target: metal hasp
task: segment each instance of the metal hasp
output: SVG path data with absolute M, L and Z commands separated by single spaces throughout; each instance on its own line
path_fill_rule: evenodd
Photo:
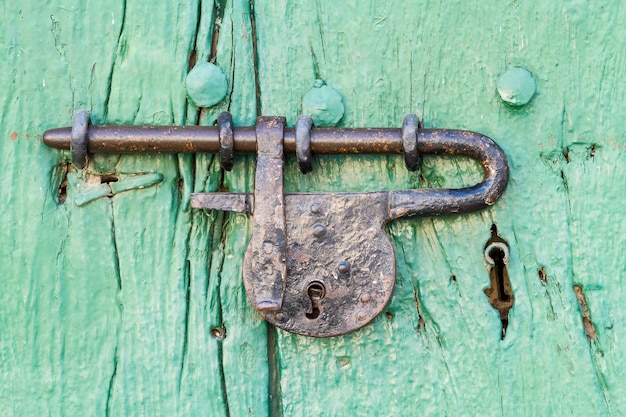
M 393 247 L 383 228 L 386 223 L 399 217 L 471 212 L 494 204 L 507 186 L 509 170 L 505 154 L 491 139 L 479 133 L 457 130 L 420 128 L 416 115 L 406 116 L 402 129 L 349 129 L 315 128 L 307 116 L 301 116 L 294 129 L 286 128 L 283 117 L 259 117 L 256 127 L 233 128 L 229 114 L 220 115 L 217 127 L 173 127 L 93 126 L 78 111 L 74 127 L 49 130 L 44 135 L 44 142 L 50 146 L 72 150 L 80 168 L 88 163 L 86 151 L 112 153 L 135 152 L 216 152 L 227 169 L 232 167 L 232 152 L 257 152 L 254 194 L 200 193 L 191 195 L 191 207 L 247 213 L 253 215 L 253 232 L 244 258 L 243 279 L 247 294 L 253 306 L 267 321 L 280 328 L 294 333 L 316 337 L 338 336 L 361 328 L 380 314 L 391 297 L 395 283 L 395 257 Z M 417 170 L 422 154 L 461 155 L 477 160 L 485 171 L 483 181 L 473 186 L 460 189 L 424 189 L 363 193 L 305 193 L 283 194 L 284 156 L 285 152 L 296 153 L 302 172 L 310 172 L 313 153 L 403 153 L 407 168 Z

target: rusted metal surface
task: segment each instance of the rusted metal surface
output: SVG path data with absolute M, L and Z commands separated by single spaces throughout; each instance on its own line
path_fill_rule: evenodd
M 509 170 L 506 155 L 491 139 L 478 133 L 458 130 L 432 129 L 426 129 L 419 133 L 418 151 L 422 154 L 443 154 L 469 157 L 478 161 L 482 166 L 484 173 L 484 179 L 480 183 L 470 187 L 459 189 L 423 189 L 390 191 L 388 196 L 389 202 L 389 211 L 387 221 L 407 216 L 424 215 L 437 215 L 451 213 L 461 213 L 479 210 L 495 203 L 504 191 L 508 182 Z M 251 202 L 253 197 L 249 196 Z
M 392 244 L 382 228 L 389 218 L 388 202 L 389 192 L 373 193 L 342 193 L 326 194 L 302 193 L 285 195 L 286 251 L 286 284 L 281 306 L 278 310 L 257 309 L 269 322 L 280 328 L 291 332 L 314 337 L 329 337 L 348 333 L 366 325 L 381 313 L 392 294 L 395 283 L 395 258 Z M 196 208 L 225 210 L 229 207 L 237 207 L 234 211 L 243 212 L 251 205 L 252 195 L 238 194 L 192 194 L 192 206 Z M 264 252 L 259 254 L 257 248 L 259 244 L 266 244 L 270 239 L 262 232 L 273 232 L 273 226 L 260 224 L 265 210 L 260 202 L 255 206 L 253 235 L 246 254 L 245 262 L 252 262 L 256 256 L 268 256 Z M 252 304 L 258 303 L 259 286 L 267 285 L 274 271 L 249 266 L 244 271 L 244 282 Z M 323 297 L 315 300 L 311 290 L 321 290 Z M 281 255 L 271 252 L 269 262 L 275 262 Z M 231 195 L 239 203 L 229 205 Z M 264 230 L 259 234 L 257 226 Z
M 466 156 L 476 160 L 481 164 L 484 172 L 484 178 L 482 182 L 471 187 L 460 189 L 425 189 L 398 191 L 392 191 L 389 196 L 390 212 L 390 220 L 405 216 L 424 215 L 435 215 L 453 213 L 464 213 L 478 210 L 494 204 L 504 191 L 508 182 L 509 170 L 506 155 L 491 139 L 478 133 L 458 130 L 432 129 L 424 134 L 420 131 L 419 136 L 418 149 L 421 154 L 440 154 Z
M 313 121 L 311 117 L 307 115 L 299 116 L 299 117 L 296 123 L 295 133 L 296 139 L 296 154 L 301 172 L 305 174 L 312 171 L 311 133 L 311 129 L 313 124 Z
M 473 158 L 477 153 L 467 141 L 485 147 L 484 141 L 489 139 L 478 133 L 458 130 L 430 129 L 419 129 L 419 140 L 417 140 L 417 153 L 409 146 L 411 140 L 406 138 L 411 129 L 383 128 L 345 128 L 311 127 L 310 132 L 310 152 L 314 154 L 404 154 L 406 148 L 412 161 L 420 154 L 446 154 L 465 155 Z M 169 126 L 140 126 L 90 125 L 88 129 L 88 151 L 92 153 L 220 153 L 220 139 L 218 127 L 186 126 L 179 127 Z M 233 152 L 253 153 L 257 151 L 256 131 L 254 127 L 238 127 L 232 129 Z M 49 146 L 61 149 L 70 149 L 71 127 L 47 130 L 44 134 L 44 142 Z M 294 154 L 297 150 L 295 129 L 284 128 L 284 152 Z M 500 151 L 496 144 L 496 149 L 484 149 L 491 153 Z M 462 137 L 463 144 L 452 139 Z
M 278 117 L 258 117 L 256 126 L 258 147 L 255 180 L 255 203 L 252 235 L 244 257 L 243 272 L 244 285 L 249 298 L 255 309 L 262 313 L 281 309 L 284 290 L 287 275 L 286 264 L 286 247 L 285 208 L 283 192 L 283 140 L 284 118 Z
M 72 154 L 72 159 L 74 164 L 77 168 L 82 169 L 87 165 L 88 157 L 88 135 L 90 119 L 89 113 L 83 110 L 79 110 L 74 117 L 73 123 L 70 134 L 70 139 Z
M 243 213 L 251 215 L 253 213 L 254 205 L 254 195 L 252 194 L 214 192 L 216 193 L 197 193 L 191 194 L 190 201 L 192 207 L 210 210 L 218 210 Z
M 234 142 L 232 124 L 232 115 L 228 112 L 222 112 L 219 116 L 217 122 L 219 138 L 219 143 L 220 149 L 219 153 L 220 157 L 220 163 L 222 168 L 227 171 L 231 170 L 233 166 L 234 154 Z
M 89 132 L 89 153 L 219 153 L 220 148 L 218 128 L 214 126 L 136 126 L 114 125 L 90 125 Z M 403 152 L 401 129 L 393 128 L 346 128 L 312 127 L 311 132 L 311 151 L 315 154 L 348 154 L 352 153 L 371 154 L 399 154 Z M 255 153 L 257 148 L 255 127 L 235 127 L 233 131 L 234 152 Z M 69 150 L 71 127 L 50 129 L 44 133 L 43 139 L 45 144 L 51 147 Z M 296 150 L 295 128 L 285 128 L 284 145 L 285 153 L 294 154 Z
M 281 310 L 264 314 L 269 323 L 288 331 L 313 337 L 328 337 L 348 333 L 364 326 L 380 314 L 392 295 L 395 282 L 395 258 L 392 245 L 383 228 L 387 214 L 387 193 L 342 194 L 294 194 L 286 196 L 287 254 L 287 274 L 288 280 Z M 324 292 L 322 299 L 316 299 L 311 289 Z
M 395 257 L 392 245 L 383 230 L 386 222 L 405 216 L 457 213 L 479 210 L 495 203 L 507 186 L 509 171 L 505 154 L 491 139 L 475 132 L 441 129 L 420 129 L 417 117 L 411 114 L 405 118 L 402 129 L 357 129 L 313 128 L 309 119 L 300 118 L 295 130 L 284 128 L 284 117 L 259 117 L 256 128 L 232 128 L 229 117 L 221 114 L 217 127 L 164 127 L 90 126 L 86 134 L 89 152 L 219 152 L 224 168 L 232 166 L 232 152 L 258 152 L 254 194 L 211 193 L 190 195 L 193 208 L 225 210 L 253 214 L 253 232 L 245 255 L 243 276 L 245 288 L 252 305 L 272 324 L 287 331 L 314 337 L 326 337 L 346 334 L 367 324 L 381 312 L 392 295 L 395 282 Z M 460 189 L 424 189 L 363 193 L 300 193 L 283 195 L 284 152 L 296 153 L 302 173 L 311 170 L 312 153 L 404 153 L 408 169 L 418 169 L 422 154 L 460 155 L 477 160 L 483 168 L 485 178 L 477 185 Z M 44 134 L 45 144 L 65 149 L 69 148 L 67 128 L 50 130 Z
M 478 210 L 494 203 L 506 187 L 509 173 L 505 155 L 492 140 L 478 133 L 433 129 L 424 134 L 420 130 L 418 147 L 420 153 L 456 155 L 468 156 L 481 162 L 485 175 L 482 182 L 472 187 L 460 189 L 426 189 L 368 193 L 335 193 L 329 194 L 301 193 L 285 195 L 287 280 L 281 308 L 274 311 L 261 311 L 262 315 L 275 326 L 291 332 L 316 337 L 336 336 L 354 331 L 370 322 L 383 310 L 392 293 L 395 282 L 395 258 L 392 246 L 383 229 L 387 222 L 400 217 L 418 215 L 435 215 Z M 208 209 L 225 209 L 229 204 L 224 194 L 192 194 L 192 207 Z M 259 198 L 258 189 L 255 195 L 236 194 L 238 212 L 254 205 L 255 198 Z M 257 222 L 257 207 L 253 213 Z M 260 180 L 258 170 L 256 181 Z
M 421 161 L 418 150 L 418 140 L 417 140 L 419 124 L 419 120 L 415 114 L 409 114 L 403 119 L 402 134 L 402 138 L 405 162 L 406 167 L 411 171 L 416 171 L 420 166 Z
M 214 126 L 136 126 L 114 125 L 90 125 L 88 131 L 89 153 L 219 153 L 220 147 L 218 127 Z M 402 154 L 404 151 L 401 128 L 347 128 L 313 127 L 310 130 L 310 149 L 313 154 Z M 233 152 L 248 153 L 255 153 L 257 148 L 255 127 L 234 127 L 233 132 Z M 42 137 L 46 145 L 56 148 L 70 150 L 71 126 L 47 130 Z M 296 154 L 296 136 L 294 128 L 284 128 L 284 153 Z M 419 129 L 418 152 L 423 153 L 421 148 L 423 140 L 428 141 L 438 135 L 439 129 Z

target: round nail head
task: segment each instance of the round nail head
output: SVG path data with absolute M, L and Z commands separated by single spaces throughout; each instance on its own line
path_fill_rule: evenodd
M 187 95 L 197 107 L 211 107 L 223 100 L 226 95 L 228 87 L 226 76 L 220 67 L 208 62 L 204 62 L 196 65 L 188 74 L 185 83 Z
M 310 208 L 311 213 L 315 214 L 319 214 L 321 211 L 321 205 L 318 203 L 313 203 Z
M 363 303 L 368 303 L 371 299 L 371 295 L 368 293 L 366 293 L 362 295 L 361 294 L 360 301 Z
M 346 261 L 342 261 L 338 263 L 338 271 L 342 274 L 347 274 L 350 270 L 350 264 Z
M 313 226 L 313 235 L 319 238 L 323 237 L 326 233 L 327 232 L 327 228 L 323 225 L 318 223 Z
M 516 67 L 508 70 L 501 75 L 497 82 L 497 90 L 502 100 L 512 106 L 523 106 L 530 102 L 536 92 L 536 82 L 532 75 L 526 68 Z
M 335 126 L 343 117 L 345 109 L 341 94 L 333 88 L 328 86 L 321 80 L 316 80 L 312 88 L 303 96 L 302 105 L 303 114 L 310 115 L 315 126 Z

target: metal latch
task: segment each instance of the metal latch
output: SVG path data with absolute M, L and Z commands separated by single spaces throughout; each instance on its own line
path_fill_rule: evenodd
M 509 171 L 505 154 L 491 139 L 479 133 L 457 130 L 420 128 L 416 115 L 407 115 L 401 129 L 385 128 L 315 128 L 309 116 L 300 116 L 294 129 L 286 128 L 283 117 L 259 117 L 255 127 L 233 128 L 230 113 L 220 114 L 216 127 L 90 126 L 88 112 L 78 111 L 72 127 L 49 130 L 43 135 L 47 146 L 71 150 L 74 164 L 81 168 L 86 167 L 88 153 L 169 152 L 202 152 L 219 153 L 222 168 L 231 170 L 234 152 L 257 152 L 254 194 L 202 193 L 191 195 L 191 207 L 246 213 L 253 216 L 253 230 L 244 259 L 243 276 L 246 292 L 254 308 L 270 323 L 289 332 L 316 337 L 338 336 L 359 329 L 374 319 L 383 309 L 391 297 L 395 283 L 395 257 L 393 247 L 382 227 L 391 220 L 407 216 L 471 212 L 494 204 L 506 187 Z M 302 172 L 310 172 L 313 154 L 385 153 L 404 154 L 407 169 L 418 170 L 421 154 L 463 155 L 478 160 L 484 171 L 484 180 L 475 186 L 459 189 L 428 189 L 359 193 L 301 193 L 285 194 L 283 190 L 284 152 L 295 153 Z

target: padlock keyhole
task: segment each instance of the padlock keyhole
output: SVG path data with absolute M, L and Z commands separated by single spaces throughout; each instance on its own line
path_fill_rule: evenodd
M 307 288 L 306 293 L 311 303 L 311 307 L 305 314 L 307 318 L 312 320 L 318 318 L 320 314 L 320 305 L 321 301 L 325 296 L 325 287 L 322 283 L 317 281 L 312 281 Z

